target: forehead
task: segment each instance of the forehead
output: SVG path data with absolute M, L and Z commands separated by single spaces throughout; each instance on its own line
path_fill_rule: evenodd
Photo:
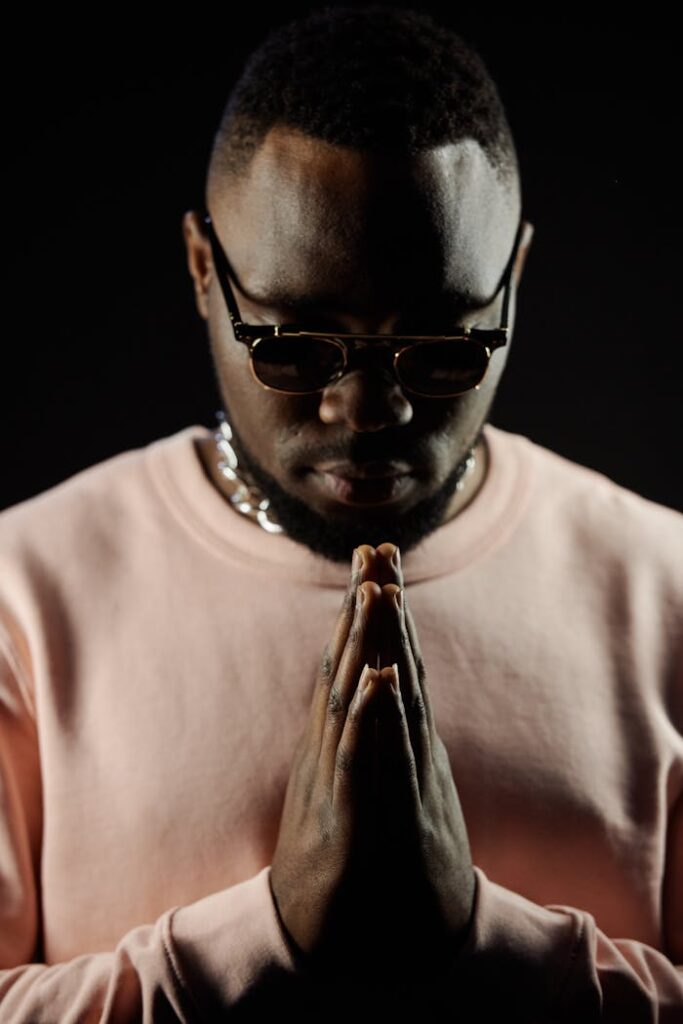
M 224 245 L 245 293 L 257 301 L 284 295 L 307 297 L 311 305 L 362 312 L 399 303 L 409 287 L 416 295 L 450 294 L 473 306 L 486 304 L 495 291 L 512 246 L 520 211 L 517 186 L 503 183 L 480 146 L 473 139 L 434 148 L 412 156 L 406 153 L 369 153 L 312 139 L 292 129 L 278 127 L 270 131 L 241 179 L 224 185 L 213 182 L 208 198 Z

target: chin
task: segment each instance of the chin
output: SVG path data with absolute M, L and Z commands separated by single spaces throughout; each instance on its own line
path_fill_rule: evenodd
M 443 523 L 456 484 L 455 480 L 449 477 L 436 493 L 416 500 L 388 501 L 384 503 L 344 503 L 340 501 L 314 502 L 300 489 L 301 497 L 296 497 L 277 484 L 268 490 L 272 511 L 288 536 L 331 561 L 349 564 L 354 548 L 366 543 L 376 548 L 380 543 L 390 542 L 399 546 L 402 552 L 407 553 Z

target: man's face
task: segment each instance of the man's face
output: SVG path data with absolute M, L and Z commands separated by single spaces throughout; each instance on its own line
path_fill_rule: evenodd
M 442 334 L 459 325 L 498 327 L 504 292 L 495 293 L 509 258 L 520 214 L 519 192 L 501 182 L 478 144 L 470 140 L 429 150 L 417 156 L 372 155 L 312 139 L 280 126 L 269 133 L 243 176 L 238 181 L 208 181 L 207 201 L 215 229 L 239 283 L 232 286 L 244 322 L 254 324 L 294 323 L 322 332 Z M 388 350 L 362 349 L 344 377 L 315 394 L 295 396 L 264 389 L 251 374 L 247 347 L 235 341 L 222 292 L 213 268 L 209 245 L 196 214 L 187 213 L 183 225 L 199 311 L 206 318 L 218 384 L 241 465 L 249 469 L 270 500 L 277 519 L 291 537 L 332 560 L 347 562 L 355 545 L 391 541 L 407 551 L 447 518 L 464 458 L 479 437 L 507 357 L 507 349 L 495 350 L 481 388 L 453 398 L 428 399 L 403 390 L 393 375 Z M 377 460 L 400 463 L 407 472 L 391 481 L 371 481 L 341 489 L 321 467 L 341 463 L 357 465 Z M 527 226 L 514 275 L 509 320 L 513 323 L 515 289 L 532 230 Z

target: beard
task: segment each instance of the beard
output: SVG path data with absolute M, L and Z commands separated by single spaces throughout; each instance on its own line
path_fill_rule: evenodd
M 321 515 L 285 490 L 271 474 L 267 472 L 250 451 L 236 430 L 226 403 L 224 401 L 225 414 L 232 431 L 232 446 L 240 463 L 236 472 L 241 476 L 250 475 L 253 481 L 270 501 L 269 518 L 276 520 L 288 537 L 333 562 L 349 564 L 354 549 L 364 543 L 376 547 L 387 541 L 397 545 L 403 554 L 414 548 L 426 537 L 442 525 L 450 503 L 457 486 L 467 469 L 467 458 L 482 436 L 483 424 L 460 462 L 453 468 L 436 493 L 422 500 L 406 511 L 365 509 L 359 506 L 355 518 L 347 520 Z

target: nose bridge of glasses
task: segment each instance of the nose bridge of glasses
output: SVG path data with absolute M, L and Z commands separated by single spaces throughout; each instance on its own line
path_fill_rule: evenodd
M 386 360 L 387 355 L 392 353 L 396 344 L 393 339 L 372 339 L 365 337 L 353 337 L 346 339 L 340 335 L 340 339 L 345 346 L 348 359 L 353 358 L 355 362 L 362 361 L 368 358 L 372 359 L 378 357 L 382 360 Z
M 395 354 L 401 347 L 401 342 L 393 338 L 354 337 L 345 339 L 341 338 L 337 339 L 342 342 L 346 355 L 344 375 L 356 370 L 381 370 L 387 377 L 387 382 L 392 376 Z

